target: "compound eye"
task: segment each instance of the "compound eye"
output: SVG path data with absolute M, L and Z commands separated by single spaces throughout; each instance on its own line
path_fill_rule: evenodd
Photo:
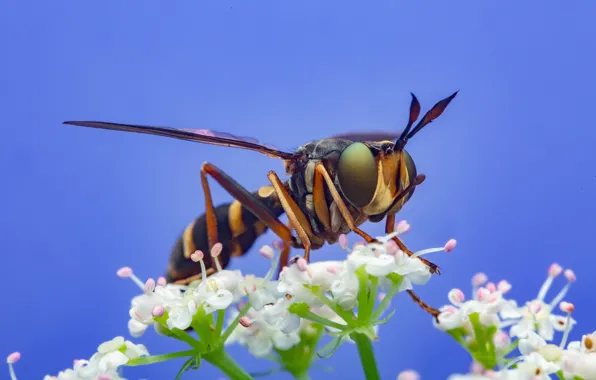
M 374 155 L 366 145 L 360 142 L 356 142 L 345 148 L 340 156 L 337 169 L 337 174 L 340 187 L 342 192 L 349 202 L 356 207 L 360 208 L 369 204 L 373 199 L 376 190 L 378 177 L 377 167 Z

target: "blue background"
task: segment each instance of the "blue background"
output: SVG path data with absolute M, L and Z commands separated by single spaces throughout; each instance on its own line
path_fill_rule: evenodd
M 186 223 L 204 210 L 198 166 L 209 159 L 251 190 L 267 183 L 267 170 L 284 170 L 278 161 L 249 152 L 155 137 L 63 126 L 63 120 L 89 119 L 212 129 L 253 136 L 286 148 L 347 130 L 402 130 L 407 118 L 410 90 L 416 93 L 425 109 L 457 89 L 461 90 L 444 115 L 410 142 L 409 150 L 427 180 L 401 214 L 413 227 L 405 242 L 415 250 L 440 245 L 453 236 L 459 240 L 457 250 L 431 257 L 443 270 L 418 292 L 432 305 L 443 305 L 449 288 L 460 287 L 469 294 L 470 276 L 482 270 L 495 280 L 506 278 L 514 285 L 512 295 L 521 302 L 535 297 L 551 261 L 576 270 L 579 280 L 567 299 L 577 304 L 575 337 L 593 331 L 593 243 L 596 179 L 593 118 L 596 57 L 594 52 L 593 1 L 558 2 L 472 1 L 380 1 L 370 5 L 346 1 L 74 2 L 53 0 L 48 2 L 4 1 L 0 7 L 2 136 L 0 140 L 0 246 L 2 250 L 0 277 L 5 287 L 0 325 L 0 354 L 20 350 L 24 359 L 16 365 L 20 380 L 39 378 L 72 365 L 72 359 L 91 356 L 100 342 L 126 332 L 129 301 L 139 291 L 131 282 L 115 277 L 117 268 L 130 264 L 142 278 L 163 274 L 173 241 Z M 393 305 L 399 309 L 375 346 L 383 378 L 392 379 L 403 369 L 416 368 L 427 379 L 445 378 L 450 373 L 468 371 L 469 357 L 446 335 L 434 329 L 428 317 L 402 294 Z M 355 347 L 347 344 L 323 364 L 334 366 L 337 376 L 360 376 Z M 173 379 L 180 361 L 125 371 L 128 378 Z M 141 340 L 154 354 L 182 347 L 148 332 Z M 234 346 L 231 353 L 251 371 L 272 368 L 268 362 L 253 360 L 242 347 Z M 233 268 L 267 270 L 260 256 L 252 254 L 235 261 Z M 326 247 L 314 253 L 315 260 L 342 257 L 338 247 Z M 198 375 L 213 380 L 221 375 L 207 364 Z M 214 184 L 214 199 L 223 202 L 231 198 Z M 381 225 L 366 224 L 365 229 L 374 235 L 382 233 Z M 269 232 L 258 244 L 270 243 L 274 236 Z M 327 376 L 320 370 L 312 371 L 313 379 Z

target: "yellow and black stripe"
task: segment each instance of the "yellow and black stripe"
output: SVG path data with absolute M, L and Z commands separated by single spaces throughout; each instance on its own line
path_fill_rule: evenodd
M 248 252 L 259 236 L 263 235 L 268 229 L 265 224 L 256 217 L 238 201 L 222 204 L 215 208 L 217 223 L 218 240 L 224 246 L 219 258 L 222 267 L 227 267 L 232 256 L 241 256 Z M 166 275 L 167 282 L 173 282 L 185 279 L 201 272 L 200 265 L 190 260 L 190 255 L 199 249 L 205 253 L 204 261 L 210 275 L 215 269 L 210 256 L 207 233 L 206 215 L 204 214 L 190 223 L 177 240 L 172 250 Z M 254 193 L 262 203 L 276 217 L 282 215 L 284 211 L 275 192 L 271 186 L 264 186 Z

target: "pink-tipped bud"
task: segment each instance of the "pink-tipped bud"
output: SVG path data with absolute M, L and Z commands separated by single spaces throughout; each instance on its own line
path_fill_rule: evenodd
M 485 369 L 483 365 L 476 361 L 473 361 L 470 367 L 470 372 L 474 374 L 480 375 L 483 374 L 483 373 Z
M 6 360 L 8 364 L 13 364 L 20 360 L 21 359 L 21 355 L 20 352 L 14 352 L 9 355 L 8 355 Z
M 559 264 L 555 263 L 554 263 L 550 265 L 548 272 L 548 276 L 553 278 L 558 276 L 562 271 L 563 269 Z
M 489 292 L 494 293 L 497 289 L 496 285 L 492 282 L 488 282 L 485 287 L 487 288 Z
M 405 370 L 407 371 L 403 371 L 398 375 L 397 380 L 419 380 L 420 378 L 420 376 L 416 371 L 412 370 Z
M 575 273 L 570 269 L 568 269 L 564 271 L 564 275 L 568 281 L 572 283 L 576 281 L 576 278 L 577 280 Z
M 460 304 L 460 303 L 464 302 L 465 298 L 465 297 L 464 293 L 459 289 L 455 288 L 450 290 L 448 294 L 448 298 L 450 302 L 456 305 Z
M 503 294 L 505 294 L 509 292 L 511 290 L 512 286 L 512 285 L 505 280 L 501 280 L 498 284 L 497 287 L 498 291 L 499 291 Z
M 146 281 L 144 288 L 144 292 L 147 294 L 148 294 L 152 293 L 155 289 L 155 286 L 156 284 L 154 279 L 150 278 Z
M 158 286 L 162 286 L 162 287 L 166 285 L 167 283 L 166 278 L 162 276 L 158 278 L 157 283 Z
M 535 315 L 539 313 L 542 309 L 542 304 L 540 303 L 536 302 L 534 303 L 530 303 L 532 304 L 528 305 L 528 309 L 530 313 Z
M 488 279 L 488 277 L 483 273 L 482 272 L 475 274 L 472 278 L 472 285 L 476 287 L 479 286 L 483 285 Z
M 270 260 L 271 259 L 274 257 L 274 252 L 273 248 L 267 245 L 263 245 L 259 251 L 259 252 L 262 256 Z
M 454 249 L 455 249 L 457 243 L 456 239 L 451 239 L 445 244 L 444 249 L 446 252 L 450 252 Z
M 383 292 L 382 292 L 378 294 L 377 298 L 379 302 L 381 302 L 385 299 L 387 294 Z
M 155 305 L 152 309 L 152 316 L 157 317 L 159 317 L 163 315 L 165 311 L 164 307 L 161 305 Z
M 574 311 L 574 305 L 571 303 L 564 301 L 562 301 L 559 305 L 560 310 L 564 312 L 570 313 Z
M 300 257 L 296 262 L 296 264 L 299 270 L 303 272 L 307 270 L 308 268 L 308 264 L 306 260 L 304 258 Z
M 204 254 L 202 251 L 198 250 L 197 250 L 192 254 L 191 253 L 190 257 L 193 262 L 198 262 L 204 259 Z
M 117 276 L 121 278 L 126 278 L 131 276 L 133 272 L 132 268 L 128 267 L 123 267 L 117 270 Z
M 508 334 L 503 331 L 498 331 L 494 336 L 493 340 L 494 340 L 495 345 L 498 347 L 503 347 L 509 343 L 509 338 Z
M 212 257 L 218 257 L 221 253 L 223 249 L 223 247 L 222 243 L 218 242 L 219 243 L 213 244 L 215 245 L 211 248 L 210 253 Z
M 477 290 L 477 299 L 480 301 L 484 301 L 488 300 L 491 294 L 491 292 L 487 289 L 483 287 L 482 287 Z
M 348 247 L 348 238 L 346 234 L 341 234 L 338 239 L 339 244 L 342 249 L 347 249 Z
M 406 220 L 402 220 L 395 224 L 395 229 L 398 234 L 403 234 L 409 231 L 410 229 L 410 225 Z
M 252 326 L 252 320 L 247 316 L 242 316 L 239 320 L 240 325 L 241 325 L 246 328 Z
M 98 380 L 112 380 L 112 377 L 109 375 L 102 374 L 98 376 Z
M 340 272 L 341 270 L 340 268 L 336 267 L 329 267 L 326 269 L 328 273 L 332 274 L 336 274 Z
M 385 248 L 388 254 L 393 255 L 397 254 L 398 250 L 399 252 L 399 247 L 395 241 L 394 240 L 390 240 L 385 244 Z

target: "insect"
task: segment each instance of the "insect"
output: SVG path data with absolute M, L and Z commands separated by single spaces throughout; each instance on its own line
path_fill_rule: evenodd
M 68 121 L 63 124 L 95 128 L 150 134 L 210 144 L 251 150 L 282 160 L 289 178 L 283 182 L 274 170 L 267 174 L 269 184 L 252 193 L 216 166 L 206 161 L 201 167 L 200 175 L 206 206 L 205 213 L 190 223 L 178 238 L 171 253 L 166 277 L 169 282 L 185 284 L 200 278 L 200 266 L 189 258 L 197 250 L 208 251 L 220 241 L 223 248 L 218 258 L 222 267 L 226 267 L 232 257 L 246 254 L 260 235 L 270 229 L 284 242 L 279 269 L 288 264 L 290 248 L 304 249 L 304 257 L 308 262 L 311 251 L 337 242 L 340 235 L 352 231 L 371 243 L 373 238 L 358 227 L 366 221 L 377 223 L 385 220 L 386 233 L 393 233 L 396 215 L 426 177 L 418 173 L 413 159 L 404 148 L 409 140 L 424 127 L 440 116 L 458 92 L 456 92 L 434 105 L 414 127 L 422 106 L 412 93 L 408 123 L 402 133 L 350 133 L 309 142 L 292 152 L 261 144 L 254 139 L 234 136 L 230 134 L 200 129 L 181 129 L 90 121 Z M 211 195 L 209 177 L 225 189 L 235 200 L 215 207 Z M 426 310 L 437 317 L 438 311 L 425 304 L 411 291 L 412 298 Z M 214 260 L 207 254 L 205 260 L 209 275 L 215 272 Z M 413 254 L 396 236 L 394 240 L 402 251 Z M 436 265 L 421 258 L 434 274 L 440 272 Z M 285 213 L 289 224 L 282 223 L 278 218 Z

